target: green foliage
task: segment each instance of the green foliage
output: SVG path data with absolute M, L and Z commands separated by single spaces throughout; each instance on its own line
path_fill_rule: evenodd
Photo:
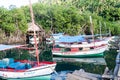
M 103 12 L 101 12 L 101 16 L 110 21 L 116 21 L 120 20 L 120 8 L 115 8 L 114 7 L 107 9 L 103 10 Z
M 37 22 L 43 26 L 43 28 L 47 31 L 51 30 L 53 32 L 64 32 L 71 35 L 82 34 L 85 32 L 86 33 L 91 34 L 90 30 L 90 26 L 91 26 L 89 17 L 92 16 L 92 20 L 94 29 L 94 33 L 97 34 L 98 34 L 100 29 L 99 30 L 100 24 L 99 25 L 100 21 L 102 25 L 101 26 L 103 31 L 101 32 L 103 33 L 107 33 L 108 31 L 108 29 L 110 29 L 113 35 L 119 34 L 118 24 L 119 18 L 119 8 L 114 7 L 117 2 L 113 4 L 112 3 L 114 2 L 110 1 L 103 1 L 103 2 L 98 0 L 94 1 L 88 0 L 76 0 L 65 4 L 58 4 L 60 5 L 55 4 L 49 5 L 43 4 L 39 4 L 39 3 L 35 6 L 34 7 L 35 16 L 36 22 Z M 109 15 L 105 14 L 104 12 L 106 12 L 112 15 Z M 81 30 L 86 27 L 88 28 L 85 30 Z M 107 11 L 105 10 L 109 10 L 109 12 Z M 62 2 L 64 3 L 64 1 Z M 82 4 L 83 3 L 85 4 Z M 112 9 L 114 10 L 111 10 Z M 109 18 L 106 18 L 107 17 Z M 82 31 L 84 32 L 81 32 Z
M 22 9 L 16 9 L 8 10 L 4 8 L 1 7 L 0 10 L 0 15 L 1 13 L 0 18 L 0 25 L 1 23 L 0 28 L 6 32 L 11 33 L 15 32 L 17 29 L 21 30 L 22 32 L 26 32 L 27 26 L 27 21 L 25 17 L 24 13 Z
M 115 68 L 115 61 L 117 54 L 116 50 L 114 49 L 107 51 L 104 52 L 105 56 L 104 58 L 105 58 L 107 65 L 108 66 L 110 70 L 114 70 L 112 69 Z
M 100 24 L 101 22 L 102 32 L 103 33 L 107 33 L 109 28 L 114 36 L 115 35 L 119 34 L 120 30 L 119 26 L 120 18 L 120 1 L 118 0 L 114 1 L 114 0 L 76 0 L 64 0 L 59 3 L 56 4 L 49 1 L 46 3 L 40 3 L 40 2 L 33 5 L 33 9 L 35 22 L 39 25 L 41 25 L 46 32 L 47 32 L 51 31 L 55 33 L 60 32 L 64 32 L 71 35 L 84 34 L 91 34 L 90 30 L 90 26 L 91 26 L 89 17 L 92 16 L 92 21 L 94 29 L 94 33 L 97 34 L 99 34 L 99 30 Z M 6 32 L 14 32 L 17 30 L 19 30 L 25 33 L 27 29 L 27 23 L 31 22 L 29 7 L 27 6 L 19 8 L 12 8 L 11 10 L 7 10 L 7 9 L 1 7 L 0 10 L 0 28 Z
M 16 28 L 21 30 L 22 32 L 26 32 L 27 28 L 27 21 L 25 17 L 24 11 L 21 9 L 16 9 L 18 10 L 14 9 L 10 11 L 14 14 L 13 18 L 15 27 L 14 25 L 15 28 L 16 26 Z
M 13 21 L 12 14 L 6 9 L 1 7 L 0 10 L 0 15 L 1 13 L 0 18 L 0 25 L 1 23 L 0 28 L 3 28 L 1 29 L 7 32 L 11 32 L 15 31 L 15 28 L 11 28 L 14 26 Z

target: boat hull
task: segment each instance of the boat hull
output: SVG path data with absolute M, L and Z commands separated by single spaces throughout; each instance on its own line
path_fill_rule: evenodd
M 11 80 L 16 79 L 24 79 L 24 80 L 38 77 L 43 77 L 52 73 L 53 73 L 56 66 L 56 62 L 55 64 L 51 64 L 43 66 L 35 67 L 34 67 L 22 72 L 21 70 L 21 72 L 17 71 L 19 72 L 15 71 L 5 71 L 7 70 L 0 71 L 0 77 L 3 79 L 13 79 Z
M 97 54 L 93 54 L 81 55 L 55 55 L 54 53 L 54 57 L 58 57 L 71 58 L 78 58 L 91 57 L 100 57 L 104 56 L 104 53 L 95 53 Z
M 79 44 L 75 43 L 77 44 L 70 44 L 66 43 L 68 44 L 61 43 L 57 44 L 61 47 L 69 47 L 73 48 L 80 47 L 91 47 L 95 46 L 108 45 L 108 40 L 101 40 L 103 41 L 89 42 L 91 43 L 85 42 L 80 43 L 82 44 L 77 43 Z
M 55 52 L 57 51 L 52 51 L 53 55 L 57 57 L 74 57 L 72 58 L 76 57 L 74 58 L 85 57 L 100 57 L 104 55 L 104 51 L 106 50 L 107 46 L 108 45 L 104 46 L 94 49 L 90 50 L 86 50 L 73 52 L 69 51 L 70 52 L 63 52 L 59 51 Z
M 49 75 L 39 76 L 30 78 L 26 78 L 18 79 L 6 79 L 9 80 L 50 80 L 51 76 L 51 74 Z

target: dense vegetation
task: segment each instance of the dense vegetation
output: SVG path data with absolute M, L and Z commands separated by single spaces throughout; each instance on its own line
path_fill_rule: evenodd
M 109 32 L 110 29 L 112 35 L 118 35 L 120 32 L 120 0 L 54 0 L 54 3 L 53 3 L 48 0 L 48 2 L 41 3 L 41 1 L 38 2 L 40 3 L 33 4 L 34 17 L 35 19 L 36 24 L 41 25 L 44 30 L 45 28 L 46 33 L 53 32 L 64 32 L 71 35 L 82 34 L 91 34 L 90 29 L 91 25 L 90 20 L 90 15 L 92 18 L 92 25 L 94 28 L 94 32 L 95 34 L 99 34 L 100 32 L 100 27 L 102 27 L 102 33 L 104 34 Z M 0 35 L 1 41 L 4 40 L 11 38 L 13 38 L 13 36 L 17 36 L 20 39 L 19 37 L 23 36 L 26 33 L 28 25 L 26 24 L 29 23 L 31 21 L 30 16 L 29 6 L 21 7 L 22 8 L 17 8 L 14 6 L 10 6 L 10 8 L 8 9 L 3 8 L 5 7 L 0 7 Z M 7 37 L 9 38 L 6 38 Z

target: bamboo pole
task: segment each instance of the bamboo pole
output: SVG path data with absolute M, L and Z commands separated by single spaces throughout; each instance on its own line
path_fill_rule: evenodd
M 92 34 L 92 38 L 94 43 L 94 47 L 95 47 L 95 43 L 94 34 L 94 29 L 93 31 L 94 27 L 93 29 L 92 17 L 90 15 L 90 21 L 91 25 L 90 29 Z
M 102 36 L 101 33 L 102 35 L 101 30 L 101 22 L 99 21 L 100 33 L 100 38 L 102 41 Z
M 29 0 L 30 8 L 31 17 L 33 29 L 34 29 L 34 35 L 35 47 L 36 52 L 35 50 L 36 53 L 37 63 L 39 66 L 39 54 L 37 42 L 36 38 L 35 25 L 34 16 L 32 7 L 31 0 Z

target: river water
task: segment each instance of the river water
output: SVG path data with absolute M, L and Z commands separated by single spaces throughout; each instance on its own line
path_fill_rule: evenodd
M 41 52 L 40 56 L 40 60 L 55 61 L 57 62 L 57 66 L 56 66 L 55 70 L 57 73 L 61 73 L 61 71 L 63 75 L 67 73 L 68 72 L 70 72 L 76 70 L 83 69 L 87 72 L 99 74 L 103 74 L 104 72 L 104 70 L 107 66 L 112 73 L 114 70 L 115 64 L 115 60 L 117 53 L 117 51 L 115 50 L 109 50 L 104 52 L 104 56 L 102 57 L 84 58 L 64 58 L 54 57 L 52 54 L 50 49 L 47 49 L 47 52 L 46 50 Z M 31 52 L 28 50 L 22 50 L 14 49 L 6 52 L 3 53 L 6 53 L 7 55 L 0 54 L 0 58 L 5 57 L 13 57 L 15 59 L 22 59 L 35 60 L 35 57 L 31 54 L 27 54 Z M 55 76 L 55 74 L 52 74 L 52 76 Z M 51 79 L 51 80 L 55 80 L 53 79 L 55 78 Z M 7 53 L 9 53 L 8 55 Z
M 56 67 L 56 71 L 66 71 L 64 70 L 72 71 L 76 70 L 83 69 L 88 72 L 100 74 L 103 74 L 104 73 L 104 69 L 107 67 L 110 69 L 108 70 L 114 71 L 115 63 L 115 59 L 117 54 L 116 50 L 110 50 L 105 52 L 104 51 L 104 56 L 103 57 L 91 58 L 62 58 L 56 57 L 58 58 L 54 57 L 53 56 L 53 60 L 57 62 L 58 63 Z
M 57 73 L 63 77 L 59 77 L 58 75 L 54 74 L 52 75 L 52 79 L 50 80 L 57 80 L 56 77 L 57 75 L 58 80 L 65 80 L 66 74 L 69 72 L 73 72 L 71 71 L 83 69 L 84 71 L 97 74 L 101 74 L 101 75 L 103 74 L 106 67 L 108 67 L 110 71 L 111 72 L 113 73 L 114 72 L 115 62 L 116 57 L 117 53 L 116 50 L 108 50 L 110 51 L 106 51 L 105 50 L 104 55 L 103 57 L 91 58 L 65 58 L 53 57 L 53 60 L 57 62 L 56 71 L 59 72 Z

